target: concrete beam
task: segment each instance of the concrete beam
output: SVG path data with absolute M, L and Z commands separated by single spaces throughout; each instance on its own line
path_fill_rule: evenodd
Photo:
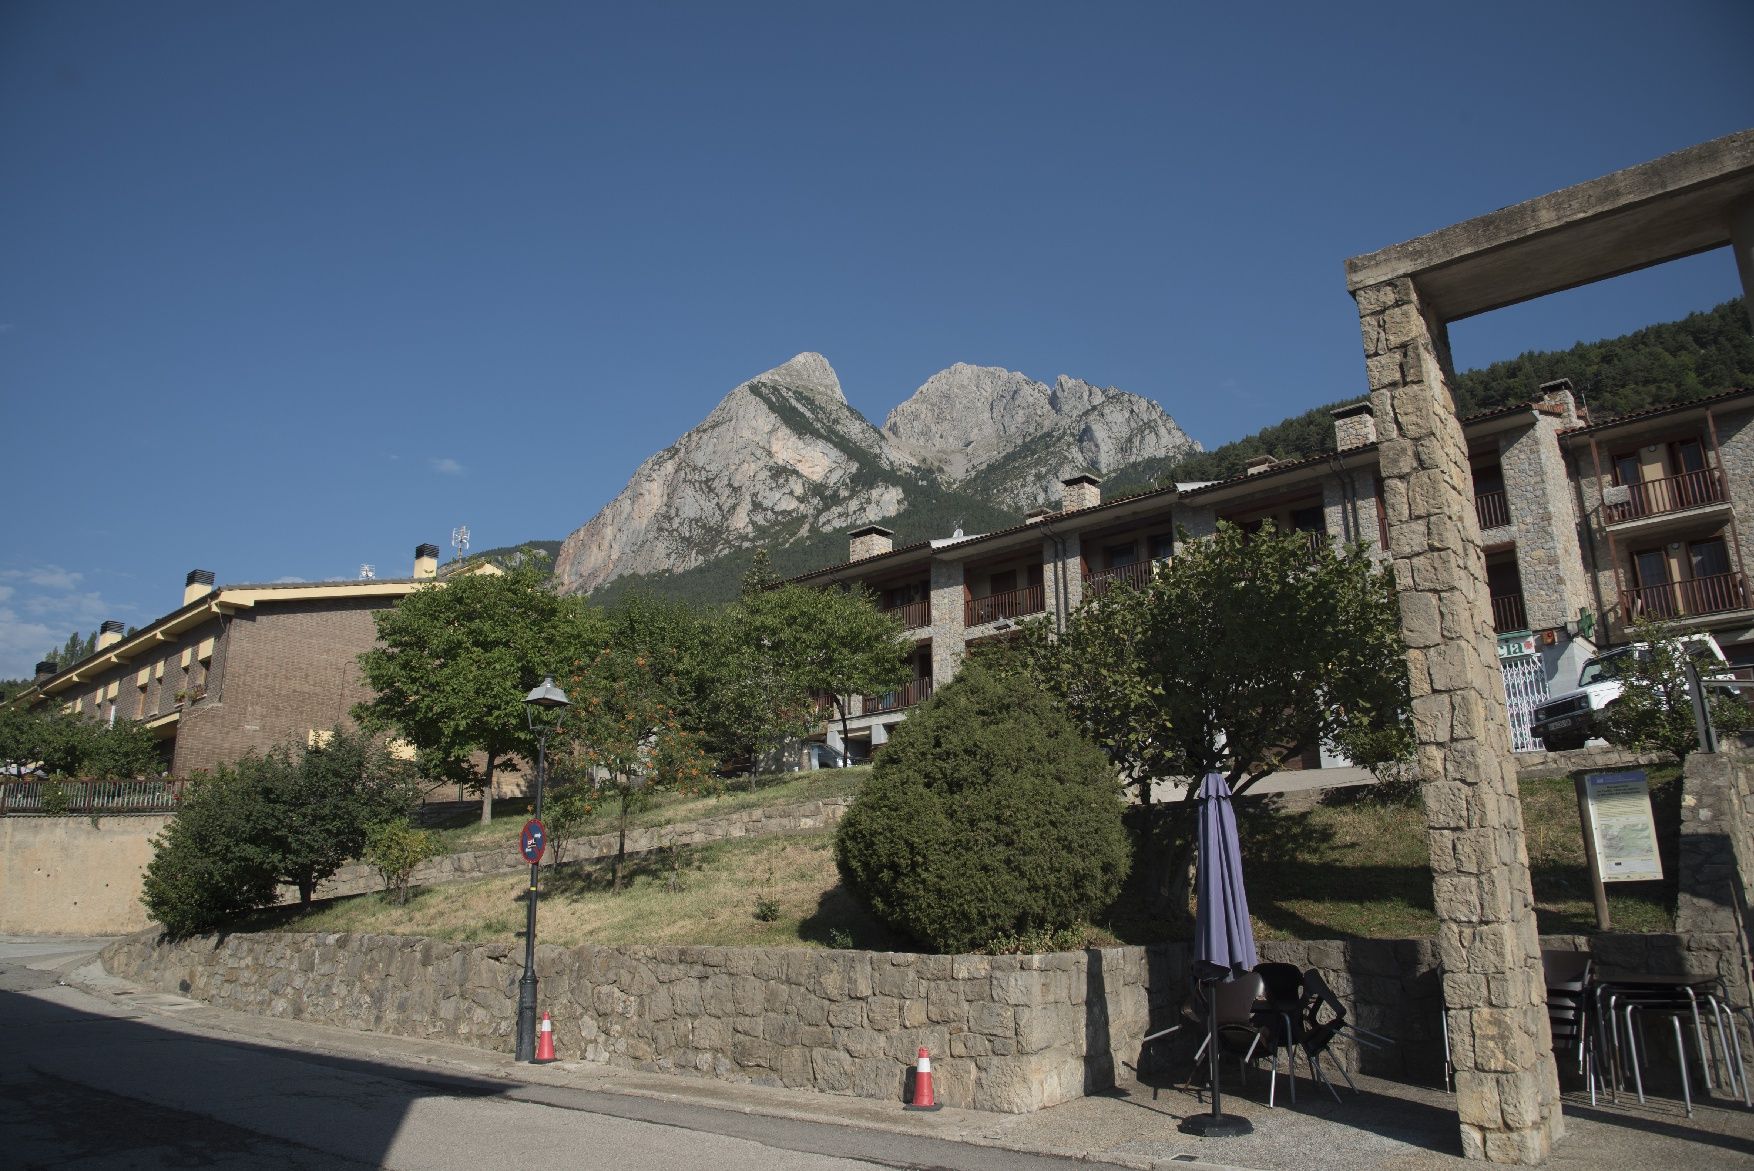
M 1730 135 L 1436 231 L 1347 261 L 1348 289 L 1353 292 L 1399 278 L 1414 278 L 1427 311 L 1447 322 L 1731 244 L 1733 214 L 1754 196 L 1754 129 Z

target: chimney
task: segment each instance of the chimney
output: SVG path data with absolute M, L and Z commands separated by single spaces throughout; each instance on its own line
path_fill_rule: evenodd
M 101 625 L 98 637 L 96 641 L 96 649 L 103 650 L 122 641 L 125 628 L 124 623 L 118 620 L 105 620 Z
M 435 544 L 424 543 L 417 546 L 414 556 L 413 579 L 418 580 L 436 579 L 440 549 Z
M 1043 504 L 1031 510 L 1025 515 L 1025 522 L 1031 524 L 1037 523 L 1051 516 L 1056 515 L 1057 510 Z
M 1372 404 L 1368 400 L 1338 408 L 1331 412 L 1334 421 L 1336 450 L 1342 452 L 1376 443 L 1377 435 Z
M 1560 410 L 1567 426 L 1576 426 L 1580 421 L 1573 384 L 1569 378 L 1561 378 L 1541 384 L 1540 389 L 1542 403 Z
M 849 535 L 850 542 L 849 561 L 859 561 L 893 551 L 893 531 L 874 524 L 851 531 Z
M 212 592 L 215 579 L 214 571 L 201 569 L 190 570 L 186 577 L 183 605 L 188 605 Z
M 1264 454 L 1253 458 L 1245 464 L 1245 473 L 1252 476 L 1270 470 L 1277 465 L 1278 461 L 1274 456 Z
M 1096 476 L 1086 473 L 1061 480 L 1064 490 L 1062 496 L 1062 512 L 1071 512 L 1095 507 L 1101 503 L 1101 480 Z
M 36 663 L 33 682 L 39 683 L 59 673 L 59 665 L 54 660 L 43 660 Z

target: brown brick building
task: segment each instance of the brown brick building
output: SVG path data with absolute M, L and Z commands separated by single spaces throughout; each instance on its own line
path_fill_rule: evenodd
M 437 546 L 418 547 L 412 578 L 288 584 L 213 586 L 213 573 L 199 569 L 188 574 L 183 606 L 125 637 L 120 623 L 105 622 L 94 654 L 64 670 L 43 664 L 32 687 L 11 700 L 34 708 L 52 703 L 110 723 L 119 719 L 141 720 L 161 738 L 167 768 L 180 777 L 280 744 L 307 741 L 336 726 L 350 724 L 351 706 L 369 698 L 356 659 L 376 642 L 374 615 L 413 591 L 438 581 Z

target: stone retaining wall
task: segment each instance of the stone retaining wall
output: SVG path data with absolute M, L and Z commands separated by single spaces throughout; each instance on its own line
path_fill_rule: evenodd
M 638 856 L 669 845 L 692 846 L 731 839 L 813 831 L 837 824 L 852 798 L 827 798 L 789 805 L 745 810 L 710 819 L 653 828 L 628 829 L 627 843 L 628 856 Z M 448 854 L 430 860 L 415 871 L 410 881 L 417 886 L 438 885 L 524 870 L 528 867 L 516 850 L 514 837 L 509 836 L 505 848 Z M 351 863 L 318 887 L 317 896 L 325 899 L 382 891 L 383 883 L 377 872 L 365 863 Z M 566 847 L 566 865 L 580 865 L 615 856 L 618 837 L 614 833 L 581 838 Z M 285 888 L 282 902 L 297 901 L 296 888 Z

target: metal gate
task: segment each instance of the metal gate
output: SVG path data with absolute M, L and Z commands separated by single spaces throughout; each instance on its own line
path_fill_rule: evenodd
M 1542 750 L 1542 742 L 1533 736 L 1531 729 L 1534 710 L 1549 697 L 1541 659 L 1535 655 L 1511 655 L 1501 658 L 1501 670 L 1510 718 L 1512 749 L 1519 752 Z

